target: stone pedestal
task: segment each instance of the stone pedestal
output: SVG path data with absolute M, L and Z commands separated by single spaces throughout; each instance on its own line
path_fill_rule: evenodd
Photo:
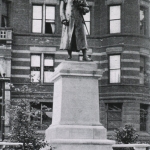
M 99 119 L 99 97 L 98 80 L 102 75 L 102 71 L 98 71 L 96 63 L 92 62 L 79 62 L 65 61 L 60 64 L 56 69 L 52 77 L 52 81 L 54 82 L 54 86 L 53 109 L 53 119 L 52 124 L 46 131 L 46 141 L 53 147 L 58 150 L 111 150 L 112 144 L 114 144 L 114 141 L 106 140 L 107 136 L 106 129 L 100 124 Z

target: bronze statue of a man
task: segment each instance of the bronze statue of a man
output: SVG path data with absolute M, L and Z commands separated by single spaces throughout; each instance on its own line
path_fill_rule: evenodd
M 61 21 L 63 25 L 62 30 L 62 34 L 60 48 L 62 50 L 67 50 L 68 52 L 68 59 L 71 59 L 72 57 L 72 51 L 78 51 L 82 50 L 83 54 L 83 60 L 86 61 L 91 61 L 91 59 L 87 57 L 87 42 L 85 30 L 84 26 L 84 22 L 83 15 L 84 15 L 89 12 L 89 8 L 87 3 L 86 0 L 61 0 L 60 3 L 60 13 Z

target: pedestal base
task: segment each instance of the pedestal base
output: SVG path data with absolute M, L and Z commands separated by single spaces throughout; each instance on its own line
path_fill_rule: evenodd
M 112 150 L 112 144 L 115 144 L 112 141 L 108 140 L 93 140 L 79 139 L 81 140 L 77 139 L 73 139 L 75 140 L 71 139 L 72 140 L 67 139 L 65 140 L 59 139 L 55 140 L 57 139 L 53 140 L 50 141 L 52 142 L 50 142 L 53 149 L 58 150 Z
M 56 126 L 50 126 L 46 131 L 46 139 L 48 142 L 52 140 L 50 139 L 106 139 L 107 137 L 106 138 L 107 133 L 105 128 L 102 126 L 88 126 L 72 125 L 58 125 Z
M 59 125 L 57 126 L 50 126 L 46 131 L 46 139 L 45 139 L 51 146 L 53 148 L 57 150 L 112 150 L 112 145 L 116 143 L 115 142 L 107 139 L 106 134 L 107 136 L 106 129 L 102 126 L 89 126 L 71 125 Z M 49 150 L 49 147 L 46 148 L 42 150 Z
M 112 150 L 112 145 L 116 142 L 107 140 L 107 133 L 105 128 L 100 124 L 99 119 L 100 118 L 99 114 L 99 89 L 98 80 L 102 75 L 102 71 L 97 69 L 97 64 L 93 62 L 62 62 L 56 69 L 52 77 L 54 84 L 53 108 L 53 119 L 52 124 L 46 131 L 46 141 L 53 147 L 57 150 Z

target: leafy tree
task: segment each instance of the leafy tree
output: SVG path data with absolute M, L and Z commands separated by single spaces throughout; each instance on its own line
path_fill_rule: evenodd
M 12 142 L 16 142 L 23 143 L 23 150 L 39 150 L 39 149 L 48 145 L 45 141 L 44 143 L 44 139 L 41 139 L 41 135 L 40 135 L 36 132 L 38 128 L 39 124 L 37 122 L 31 121 L 31 117 L 34 118 L 33 120 L 38 118 L 39 117 L 35 112 L 36 110 L 31 108 L 30 106 L 31 100 L 32 98 L 32 103 L 37 104 L 39 103 L 38 96 L 34 97 L 30 95 L 34 95 L 34 92 L 41 88 L 40 85 L 31 83 L 30 87 L 24 84 L 21 88 L 15 88 L 12 84 L 11 86 L 12 90 L 18 94 L 19 96 L 20 94 L 20 98 L 15 99 L 11 100 L 9 105 L 7 106 L 7 110 L 9 110 L 10 118 L 10 125 L 11 127 L 9 135 L 9 140 Z M 45 110 L 49 110 L 49 108 L 46 108 L 44 107 Z M 40 99 L 44 97 L 40 95 Z M 49 149 L 51 150 L 51 146 L 49 146 Z M 48 96 L 49 95 L 45 95 L 45 97 Z

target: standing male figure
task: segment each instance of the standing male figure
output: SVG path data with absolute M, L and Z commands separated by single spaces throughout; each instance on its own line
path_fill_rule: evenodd
M 63 25 L 62 30 L 62 34 L 60 48 L 62 50 L 67 50 L 68 52 L 68 59 L 71 59 L 72 57 L 72 51 L 78 51 L 82 50 L 83 56 L 83 60 L 86 61 L 92 61 L 91 59 L 87 57 L 87 42 L 85 30 L 84 25 L 83 15 L 84 15 L 89 12 L 89 8 L 87 3 L 86 0 L 61 0 L 60 3 L 60 12 L 61 22 Z

